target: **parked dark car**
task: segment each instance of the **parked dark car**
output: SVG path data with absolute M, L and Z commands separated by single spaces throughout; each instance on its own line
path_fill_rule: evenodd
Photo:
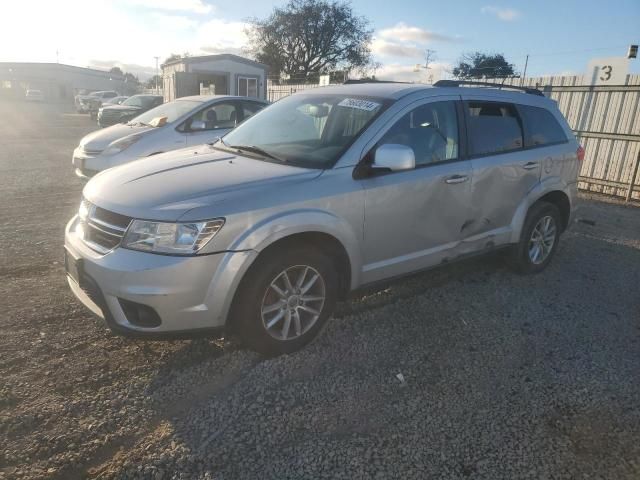
M 92 93 L 76 95 L 74 99 L 75 106 L 78 113 L 91 113 L 92 106 L 94 106 L 96 112 L 95 104 L 99 108 L 103 101 L 106 101 L 119 95 L 116 91 L 97 91 Z
M 114 105 L 104 106 L 99 109 L 97 117 L 98 123 L 101 127 L 104 127 L 128 121 L 142 113 L 163 103 L 163 97 L 158 95 L 135 95 L 125 100 L 121 105 Z

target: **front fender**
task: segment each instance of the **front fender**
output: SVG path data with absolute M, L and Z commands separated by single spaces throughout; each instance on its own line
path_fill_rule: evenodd
M 351 225 L 343 219 L 329 212 L 315 209 L 300 209 L 279 214 L 266 218 L 254 225 L 235 240 L 228 250 L 239 251 L 253 250 L 260 252 L 277 241 L 292 235 L 315 232 L 329 235 L 337 239 L 343 246 L 349 258 L 351 269 L 351 287 L 353 288 L 359 284 L 360 278 L 361 255 L 359 238 Z
M 571 203 L 572 197 L 570 187 L 561 177 L 549 177 L 544 179 L 533 187 L 519 205 L 516 210 L 511 223 L 511 236 L 510 243 L 517 243 L 520 241 L 521 233 L 529 208 L 537 201 L 545 195 L 554 191 L 561 191 L 566 194 Z

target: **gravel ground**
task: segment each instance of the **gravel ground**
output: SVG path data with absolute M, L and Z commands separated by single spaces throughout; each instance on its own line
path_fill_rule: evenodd
M 66 285 L 61 262 L 64 224 L 77 208 L 82 183 L 71 174 L 70 153 L 81 136 L 94 128 L 88 118 L 45 105 L 0 104 L 4 126 L 0 128 L 0 329 L 0 479 L 146 478 L 151 479 L 319 478 L 558 479 L 639 479 L 640 469 L 640 209 L 587 198 L 580 216 L 596 224 L 577 223 L 564 237 L 551 267 L 540 275 L 524 277 L 511 273 L 496 255 L 421 274 L 357 296 L 342 305 L 318 341 L 297 354 L 266 360 L 224 338 L 142 343 L 113 336 L 74 300 Z

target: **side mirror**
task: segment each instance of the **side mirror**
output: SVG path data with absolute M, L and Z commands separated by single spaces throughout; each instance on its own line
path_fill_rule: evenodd
M 206 129 L 206 125 L 204 121 L 198 120 L 193 120 L 190 125 L 190 130 L 193 131 L 205 130 Z
M 408 146 L 399 144 L 383 144 L 376 149 L 374 156 L 373 168 L 388 169 L 392 171 L 399 171 L 413 169 L 415 168 L 415 155 L 412 148 Z

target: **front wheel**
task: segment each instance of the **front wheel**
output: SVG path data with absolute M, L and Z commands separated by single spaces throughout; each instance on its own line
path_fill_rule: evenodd
M 336 302 L 338 280 L 335 267 L 331 259 L 320 251 L 298 247 L 287 251 L 283 249 L 272 253 L 265 252 L 266 258 L 259 258 L 242 282 L 234 307 L 234 323 L 240 336 L 249 347 L 265 355 L 275 355 L 294 352 L 312 341 L 322 329 L 333 310 Z
M 527 215 L 522 229 L 520 242 L 514 246 L 511 256 L 511 264 L 519 273 L 538 273 L 547 267 L 556 251 L 558 246 L 561 228 L 561 216 L 557 207 L 551 203 L 541 202 L 533 205 Z

